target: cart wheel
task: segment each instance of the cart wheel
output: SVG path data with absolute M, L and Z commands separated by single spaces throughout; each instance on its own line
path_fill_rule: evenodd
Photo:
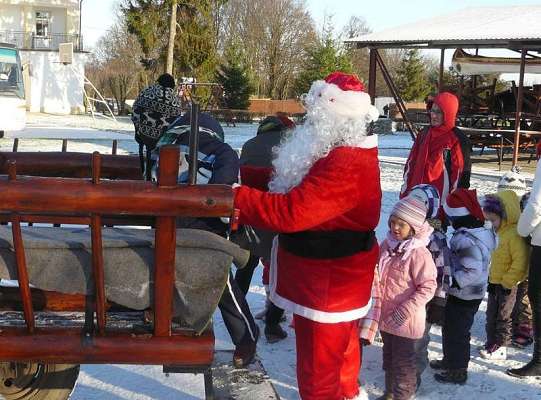
M 10 362 L 8 363 L 0 363 L 0 397 L 6 400 L 64 400 L 68 399 L 75 385 L 79 373 L 80 365 L 76 364 L 52 364 L 30 363 L 20 363 Z

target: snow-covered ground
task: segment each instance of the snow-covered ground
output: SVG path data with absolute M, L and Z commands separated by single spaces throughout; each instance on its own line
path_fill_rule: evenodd
M 72 396 L 72 400 L 118 400 L 123 399 L 146 400 L 152 399 L 161 400 L 177 399 L 192 400 L 204 398 L 203 377 L 186 374 L 165 376 L 159 366 L 108 365 L 84 365 Z M 520 381 L 505 375 L 505 368 L 517 366 L 529 359 L 532 349 L 520 350 L 510 349 L 508 361 L 488 362 L 478 357 L 476 347 L 484 342 L 485 302 L 475 320 L 472 335 L 472 357 L 468 384 L 461 386 L 435 384 L 430 367 L 424 373 L 422 387 L 416 398 L 420 400 L 488 400 L 503 399 L 528 400 L 541 399 L 541 381 L 533 379 Z M 124 131 L 106 127 L 96 131 L 87 119 L 81 120 L 77 117 L 55 118 L 38 115 L 33 118 L 27 130 L 16 136 L 23 137 L 18 150 L 47 151 L 60 151 L 60 140 L 39 140 L 35 138 L 44 135 L 68 136 L 81 138 L 68 144 L 68 150 L 89 152 L 97 150 L 110 154 L 111 138 L 117 138 L 112 131 L 122 131 L 118 149 L 125 153 L 136 153 L 137 147 L 126 122 Z M 286 340 L 270 345 L 262 337 L 258 345 L 258 354 L 281 398 L 288 400 L 299 399 L 296 381 L 294 331 L 286 325 L 289 336 Z M 389 212 L 398 198 L 398 193 L 402 180 L 402 164 L 412 142 L 406 134 L 381 136 L 380 145 L 382 158 L 393 163 L 381 162 L 381 182 L 384 193 L 380 223 L 376 233 L 380 239 L 384 236 Z M 363 368 L 359 377 L 371 400 L 382 394 L 384 376 L 381 367 L 381 344 L 364 347 Z M 225 128 L 227 141 L 235 148 L 241 147 L 244 141 L 255 134 L 258 125 L 245 124 L 234 128 Z M 261 283 L 261 268 L 256 271 L 248 297 L 248 301 L 253 312 L 257 314 L 264 306 L 264 289 Z M 234 349 L 218 311 L 214 321 L 217 349 Z M 472 187 L 477 189 L 480 195 L 496 191 L 495 178 L 478 175 L 472 179 Z M 441 330 L 435 326 L 432 330 L 432 341 L 429 349 L 431 358 L 441 358 Z M 12 138 L 0 139 L 0 150 L 5 151 L 11 148 Z M 94 138 L 89 140 L 80 136 Z

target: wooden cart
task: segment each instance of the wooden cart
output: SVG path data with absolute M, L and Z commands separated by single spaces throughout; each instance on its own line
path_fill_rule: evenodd
M 0 288 L 0 394 L 7 399 L 36 399 L 59 400 L 67 399 L 76 381 L 80 364 L 120 363 L 162 365 L 164 372 L 200 372 L 205 374 L 206 399 L 213 399 L 211 366 L 214 352 L 214 338 L 212 327 L 200 335 L 172 323 L 172 306 L 175 269 L 176 218 L 184 216 L 197 217 L 228 217 L 233 215 L 233 197 L 231 187 L 223 185 L 177 185 L 179 150 L 174 146 L 165 146 L 160 153 L 160 170 L 157 184 L 134 179 L 140 176 L 138 158 L 133 156 L 111 156 L 43 153 L 38 154 L 3 153 L 0 158 L 0 178 L 0 219 L 5 223 L 11 223 L 19 286 L 15 288 Z M 20 223 L 80 224 L 91 226 L 92 268 L 95 287 L 92 295 L 67 295 L 30 288 Z M 105 293 L 102 240 L 102 227 L 120 224 L 155 226 L 153 304 L 149 312 L 154 316 L 145 322 L 143 312 L 135 312 L 109 303 Z M 65 317 L 77 312 L 82 318 Z

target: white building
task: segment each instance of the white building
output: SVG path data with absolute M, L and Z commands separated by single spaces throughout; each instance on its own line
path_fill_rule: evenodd
M 25 67 L 25 85 L 28 111 L 39 112 L 62 114 L 77 113 L 83 111 L 83 77 L 86 58 L 80 33 L 80 0 L 0 0 L 0 41 L 15 44 L 21 51 L 22 62 Z M 67 65 L 60 63 L 58 50 L 61 43 L 72 43 L 74 52 L 71 64 Z

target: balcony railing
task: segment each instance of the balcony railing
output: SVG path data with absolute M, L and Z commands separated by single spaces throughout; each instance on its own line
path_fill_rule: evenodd
M 58 50 L 61 43 L 73 43 L 74 51 L 83 51 L 83 45 L 82 36 L 75 34 L 50 34 L 46 36 L 38 36 L 32 32 L 0 31 L 0 42 L 13 44 L 22 50 Z

